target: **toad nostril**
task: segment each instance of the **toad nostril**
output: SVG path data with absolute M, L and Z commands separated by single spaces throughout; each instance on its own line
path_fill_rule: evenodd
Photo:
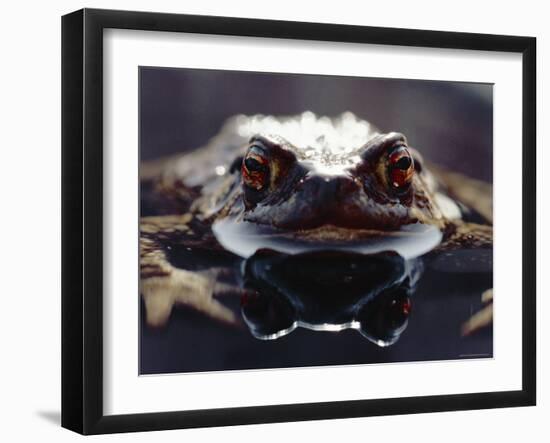
M 312 201 L 318 203 L 326 209 L 327 203 L 337 203 L 348 196 L 354 193 L 358 188 L 357 184 L 352 177 L 344 176 L 327 176 L 317 175 L 311 177 L 307 180 L 308 190 Z
M 357 184 L 351 177 L 344 176 L 335 178 L 335 195 L 339 200 L 343 199 L 352 194 L 357 190 Z

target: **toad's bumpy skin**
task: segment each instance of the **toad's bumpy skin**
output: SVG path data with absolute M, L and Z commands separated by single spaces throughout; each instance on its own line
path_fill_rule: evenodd
M 296 116 L 278 117 L 257 115 L 232 117 L 206 146 L 189 153 L 141 165 L 141 291 L 146 304 L 149 323 L 157 325 L 165 322 L 173 303 L 185 304 L 229 324 L 237 320 L 211 295 L 215 292 L 201 273 L 174 268 L 164 252 L 171 242 L 211 249 L 221 248 L 212 233 L 211 226 L 216 221 L 230 219 L 261 227 L 273 228 L 294 238 L 302 237 L 310 241 L 338 240 L 350 242 L 370 236 L 389 236 L 408 225 L 420 224 L 434 226 L 443 233 L 442 243 L 433 251 L 461 248 L 492 247 L 492 189 L 491 185 L 427 164 L 417 150 L 409 145 L 404 135 L 394 132 L 382 134 L 373 125 L 348 112 L 334 118 L 320 117 L 307 112 Z M 475 221 L 467 218 L 470 213 L 475 213 Z

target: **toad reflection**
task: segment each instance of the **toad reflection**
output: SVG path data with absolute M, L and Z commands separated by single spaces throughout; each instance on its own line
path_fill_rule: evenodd
M 395 253 L 382 253 L 370 256 L 354 253 L 328 252 L 317 252 L 294 255 L 279 254 L 272 251 L 259 251 L 245 263 L 244 291 L 241 297 L 242 315 L 253 336 L 265 340 L 276 339 L 290 333 L 298 326 L 317 331 L 337 331 L 354 328 L 366 338 L 380 346 L 387 346 L 395 343 L 406 328 L 411 307 L 411 296 L 421 273 L 422 263 L 418 260 L 406 261 Z

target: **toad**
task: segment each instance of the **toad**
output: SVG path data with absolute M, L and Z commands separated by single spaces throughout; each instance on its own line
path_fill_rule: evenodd
M 389 251 L 408 259 L 458 248 L 492 248 L 492 185 L 426 163 L 419 150 L 411 146 L 405 136 L 399 132 L 382 133 L 368 122 L 348 112 L 333 118 L 317 116 L 309 111 L 296 116 L 280 117 L 257 115 L 232 117 L 205 147 L 169 158 L 142 164 L 140 171 L 141 201 L 140 248 L 141 293 L 145 303 L 147 323 L 158 326 L 165 323 L 174 304 L 184 304 L 224 323 L 237 324 L 240 319 L 215 296 L 240 283 L 217 278 L 226 270 L 262 250 L 273 250 L 288 254 L 306 254 L 317 250 L 328 251 L 341 250 L 369 255 Z M 192 250 L 218 251 L 220 257 L 231 256 L 223 266 L 213 266 L 207 263 L 176 266 L 169 251 L 175 245 Z

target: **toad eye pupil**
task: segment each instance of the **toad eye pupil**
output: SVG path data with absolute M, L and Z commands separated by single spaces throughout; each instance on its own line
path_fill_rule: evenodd
M 252 157 L 249 157 L 245 159 L 245 165 L 248 170 L 252 172 L 261 172 L 265 170 L 265 165 L 261 164 L 257 159 Z
M 242 169 L 241 167 L 243 183 L 246 187 L 246 191 L 249 197 L 249 200 L 254 199 L 259 196 L 252 197 L 253 192 L 262 192 L 266 190 L 269 182 L 269 162 L 264 150 L 257 146 L 251 146 L 242 163 Z
M 414 166 L 412 158 L 409 152 L 405 146 L 397 146 L 389 155 L 389 168 L 388 168 L 390 184 L 394 190 L 400 193 L 405 192 L 410 188 L 414 173 Z
M 407 156 L 403 156 L 405 157 L 402 157 L 396 162 L 395 167 L 402 170 L 407 170 L 411 165 L 411 158 Z

